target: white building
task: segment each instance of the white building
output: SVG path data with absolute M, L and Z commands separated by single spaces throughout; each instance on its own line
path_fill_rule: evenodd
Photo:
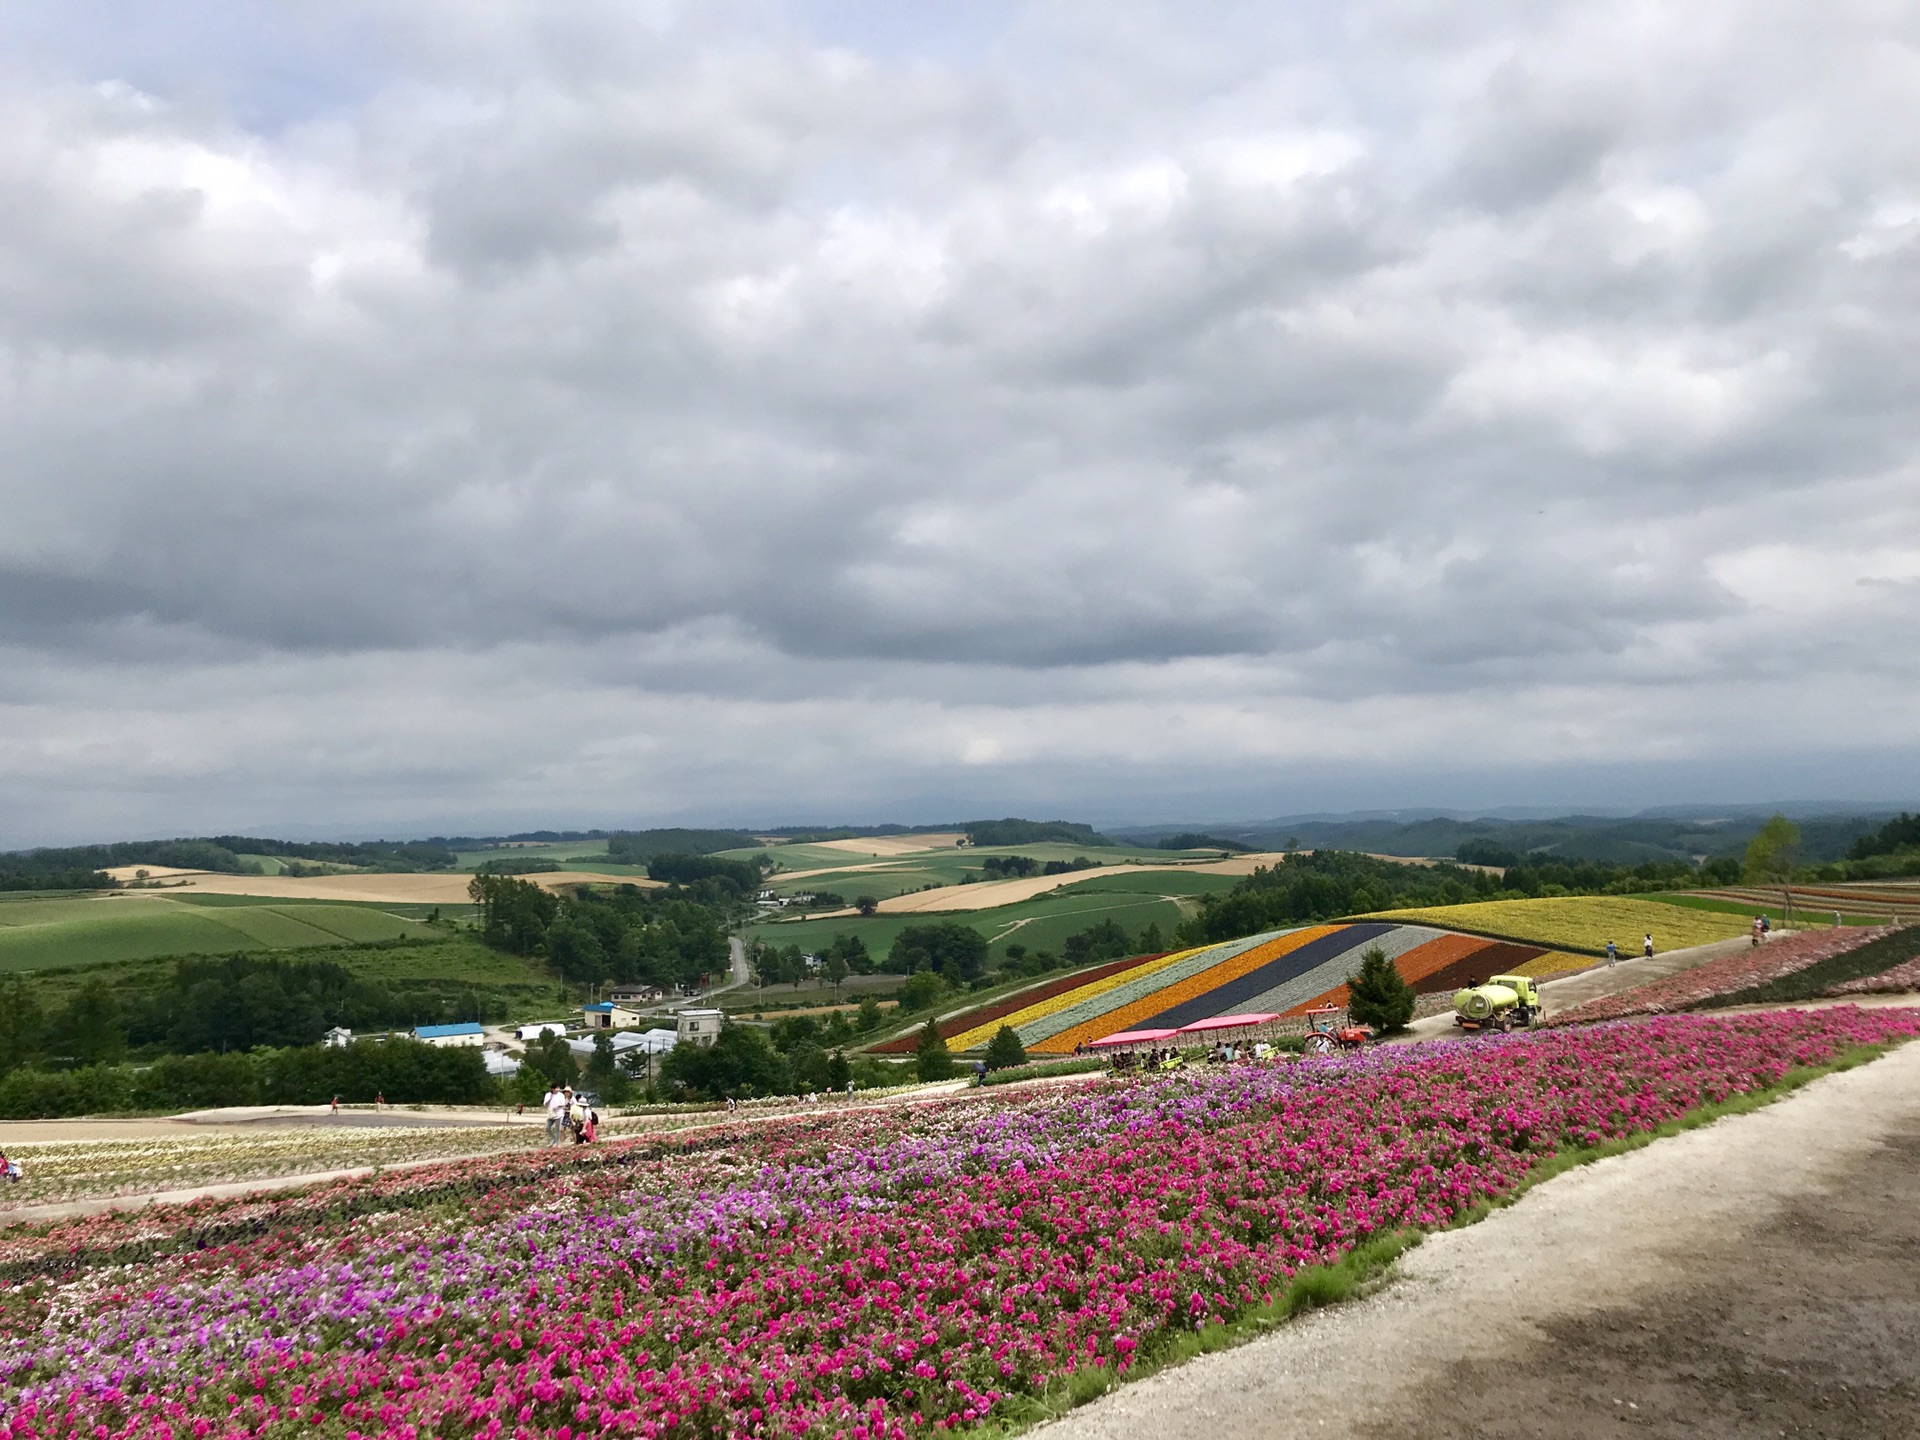
M 413 1032 L 413 1039 L 442 1048 L 469 1046 L 480 1047 L 484 1040 L 483 1026 L 477 1022 L 461 1022 L 452 1024 L 417 1026 Z
M 568 1022 L 564 1020 L 553 1020 L 519 1025 L 515 1030 L 516 1039 L 523 1042 L 540 1039 L 549 1034 L 566 1035 L 568 1028 Z
M 676 1043 L 688 1043 L 710 1047 L 717 1039 L 724 1023 L 724 1013 L 718 1009 L 689 1008 L 675 1012 L 676 1028 Z
M 340 1027 L 333 1027 L 327 1031 L 321 1044 L 329 1048 L 345 1048 L 351 1045 L 353 1041 L 353 1032 L 350 1028 Z
M 628 1006 L 610 1001 L 605 1001 L 594 1004 L 582 1005 L 584 1028 L 588 1030 L 614 1030 L 630 1028 L 638 1024 L 641 1018 L 638 1011 Z

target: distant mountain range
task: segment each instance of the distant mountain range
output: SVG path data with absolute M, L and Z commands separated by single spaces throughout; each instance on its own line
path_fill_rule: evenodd
M 1144 845 L 1183 831 L 1201 830 L 1260 849 L 1329 848 L 1405 856 L 1456 857 L 1466 845 L 1472 854 L 1487 853 L 1489 845 L 1515 854 L 1634 864 L 1655 860 L 1700 859 L 1739 854 L 1768 817 L 1776 812 L 1794 816 L 1802 831 L 1801 859 L 1814 863 L 1842 858 L 1856 839 L 1872 831 L 1895 813 L 1895 808 L 1808 804 L 1795 806 L 1665 807 L 1632 815 L 1471 813 L 1424 810 L 1301 815 L 1256 822 L 1217 821 L 1107 828 L 1112 835 Z

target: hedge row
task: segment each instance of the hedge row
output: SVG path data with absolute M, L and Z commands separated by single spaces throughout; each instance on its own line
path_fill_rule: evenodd
M 380 1042 L 363 1039 L 343 1048 L 317 1046 L 247 1052 L 165 1057 L 150 1065 L 99 1065 L 63 1071 L 21 1069 L 0 1078 L 0 1118 L 21 1119 L 262 1104 L 322 1104 L 337 1094 L 345 1102 L 365 1103 L 381 1097 L 392 1103 L 484 1103 L 497 1098 L 498 1089 L 476 1048 L 437 1048 L 407 1038 Z

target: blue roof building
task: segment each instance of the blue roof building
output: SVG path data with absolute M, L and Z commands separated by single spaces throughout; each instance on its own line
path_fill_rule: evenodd
M 476 1022 L 462 1022 L 450 1024 L 416 1026 L 412 1034 L 416 1040 L 439 1047 L 462 1046 L 481 1046 L 484 1035 L 482 1024 Z

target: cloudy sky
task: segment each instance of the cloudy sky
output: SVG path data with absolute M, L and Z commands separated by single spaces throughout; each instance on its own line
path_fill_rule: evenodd
M 49 2 L 0 9 L 0 839 L 11 845 L 224 829 L 362 833 L 685 820 L 935 819 L 1007 810 L 1115 821 L 1273 815 L 1327 807 L 1920 798 L 1920 7 L 1900 0 L 1244 3 L 543 0 Z

